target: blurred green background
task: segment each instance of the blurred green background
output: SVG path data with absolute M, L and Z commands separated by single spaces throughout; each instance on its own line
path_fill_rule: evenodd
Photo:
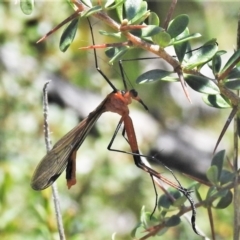
M 111 90 L 96 70 L 92 51 L 79 51 L 79 47 L 91 44 L 87 23 L 81 20 L 75 41 L 65 54 L 59 51 L 59 41 L 63 28 L 37 46 L 36 41 L 60 22 L 71 14 L 72 10 L 66 1 L 36 1 L 35 8 L 30 16 L 24 15 L 16 1 L 1 1 L 0 6 L 0 176 L 0 239 L 14 240 L 23 239 L 58 239 L 55 217 L 51 200 L 51 188 L 38 193 L 30 188 L 30 180 L 36 166 L 46 152 L 44 142 L 42 104 L 42 86 L 47 79 L 62 79 L 66 84 L 83 92 L 83 101 L 77 102 L 65 93 L 65 97 L 72 100 L 74 107 L 65 103 L 59 105 L 59 98 L 54 98 L 55 90 L 51 89 L 53 93 L 49 113 L 52 142 L 56 141 L 92 111 Z M 155 198 L 151 180 L 148 175 L 138 169 L 134 164 L 131 156 L 107 151 L 107 146 L 118 122 L 119 117 L 107 112 L 100 119 L 78 152 L 77 175 L 77 184 L 69 190 L 66 186 L 64 173 L 58 180 L 59 191 L 64 224 L 67 239 L 110 239 L 112 234 L 116 232 L 116 239 L 131 239 L 130 232 L 138 222 L 143 204 L 150 213 L 153 209 Z M 131 106 L 133 121 L 135 125 L 140 148 L 145 155 L 156 146 L 162 134 L 167 135 L 170 126 L 179 128 L 187 126 L 201 134 L 200 142 L 195 142 L 211 156 L 211 151 L 230 110 L 217 111 L 204 106 L 199 93 L 191 91 L 192 105 L 187 102 L 179 84 L 160 83 L 137 86 L 134 79 L 146 69 L 154 67 L 155 61 L 131 61 L 124 64 L 127 75 L 150 110 L 148 114 L 137 103 Z M 216 38 L 220 48 L 232 53 L 236 42 L 237 17 L 239 6 L 238 1 L 195 1 L 179 1 L 174 16 L 185 13 L 190 16 L 190 32 L 200 32 L 203 37 L 194 43 L 197 46 L 212 38 Z M 232 229 L 233 213 L 231 207 L 213 213 L 218 239 L 232 239 Z M 153 239 L 201 239 L 193 233 L 187 221 L 182 217 L 182 222 L 178 227 L 170 229 L 165 235 L 156 237 Z M 100 67 L 118 87 L 122 88 L 117 65 L 109 66 L 103 50 L 97 50 Z M 158 13 L 163 23 L 170 1 L 149 1 L 149 9 Z M 200 207 L 197 211 L 197 225 L 210 237 L 210 229 L 206 210 Z M 98 34 L 98 29 L 107 29 L 96 19 L 92 19 L 96 44 L 113 41 Z M 231 138 L 232 130 L 229 129 L 221 147 L 226 148 L 230 159 L 232 149 Z M 118 149 L 129 150 L 126 141 L 119 135 L 113 147 Z M 179 178 L 183 185 L 189 186 L 192 180 L 178 173 Z M 142 51 L 134 50 L 126 58 L 145 56 Z M 167 176 L 167 171 L 157 166 L 153 166 L 160 172 Z M 196 155 L 196 160 L 201 164 L 201 156 Z M 206 194 L 207 188 L 202 187 L 202 195 Z M 211 141 L 210 145 L 204 146 L 204 141 Z M 161 149 L 165 152 L 165 146 L 161 144 Z M 64 88 L 59 91 L 64 94 Z

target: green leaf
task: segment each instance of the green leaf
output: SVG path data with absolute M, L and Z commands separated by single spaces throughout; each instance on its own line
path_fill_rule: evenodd
M 136 81 L 138 84 L 149 83 L 154 82 L 160 80 L 165 77 L 173 73 L 171 72 L 159 69 L 153 69 L 155 70 L 151 70 L 144 73 L 138 77 Z
M 90 8 L 92 7 L 92 5 L 91 0 L 81 0 L 84 4 Z
M 107 10 L 111 10 L 116 8 L 120 6 L 122 7 L 122 6 L 125 1 L 126 0 L 116 0 L 118 1 L 114 0 L 109 0 L 105 3 L 104 8 Z M 115 3 L 115 4 L 112 3 L 116 2 Z
M 188 47 L 189 44 L 188 41 L 184 41 L 186 42 L 179 43 L 174 45 L 174 48 L 179 61 L 180 62 L 182 62 L 186 53 L 186 51 Z M 185 37 L 189 35 L 189 30 L 187 27 L 180 35 L 176 37 L 176 39 L 180 39 Z
M 211 186 L 208 190 L 206 197 L 206 199 L 208 199 L 212 196 L 217 193 L 217 190 L 215 186 Z M 211 207 L 211 203 L 207 202 L 206 203 L 204 206 L 204 207 L 208 207 L 210 205 Z
M 137 14 L 141 6 L 142 2 L 142 0 L 126 0 L 124 5 L 127 19 L 128 19 L 128 21 L 132 20 Z
M 155 217 L 152 217 L 151 219 L 151 213 L 145 211 L 145 206 L 143 206 L 141 210 L 141 215 L 140 220 L 142 225 L 146 228 L 147 228 L 155 224 L 156 224 L 157 220 Z
M 77 19 L 73 19 L 69 25 L 67 26 L 62 35 L 60 39 L 60 44 L 59 44 L 61 52 L 65 52 L 73 41 L 75 37 L 78 26 L 78 22 L 79 18 L 75 18 Z
M 202 98 L 205 103 L 209 106 L 216 108 L 222 108 L 222 109 L 226 108 L 230 108 L 232 106 L 227 102 L 226 102 L 224 98 L 219 94 L 220 95 L 203 95 Z
M 202 200 L 202 198 L 199 192 L 199 189 L 201 185 L 199 182 L 195 187 L 195 194 L 199 202 L 203 201 Z
M 171 36 L 173 38 L 177 37 L 180 34 L 185 30 L 188 25 L 189 21 L 189 19 L 188 15 L 184 14 L 178 16 L 170 22 L 168 27 L 167 31 Z
M 163 29 L 154 25 L 149 25 L 141 29 L 140 29 L 133 30 L 130 32 L 136 36 L 141 37 L 147 37 L 155 35 L 163 31 Z
M 152 39 L 154 43 L 159 45 L 160 47 L 164 48 L 169 45 L 171 41 L 171 36 L 166 32 L 162 31 L 152 37 Z
M 189 35 L 182 38 L 177 39 L 177 38 L 172 39 L 171 44 L 173 45 L 181 43 L 197 38 L 201 37 L 201 34 L 197 33 L 193 33 L 195 34 L 189 34 Z
M 208 43 L 210 44 L 205 44 L 201 47 L 195 51 L 194 50 L 194 54 L 190 57 L 186 63 L 185 67 L 188 69 L 192 69 L 198 66 L 202 66 L 205 63 L 211 60 L 217 51 L 218 49 L 218 47 L 216 43 Z
M 121 39 L 122 35 L 121 32 L 114 33 L 112 32 L 107 32 L 103 30 L 99 30 L 99 32 L 101 35 L 114 37 L 118 39 Z
M 160 196 L 160 197 L 158 201 L 158 208 L 161 207 L 166 208 L 164 209 L 169 209 L 169 208 L 172 204 L 172 202 L 169 198 L 168 196 L 164 195 Z
M 227 63 L 226 63 L 224 67 L 221 71 L 221 73 L 225 72 L 234 62 L 238 60 L 239 62 L 240 58 L 240 50 L 237 50 L 237 51 L 233 53 L 233 54 L 229 59 Z
M 122 57 L 129 49 L 129 47 L 123 46 L 124 47 L 119 47 L 115 48 L 117 47 L 113 48 L 113 47 L 106 50 L 105 53 L 109 58 L 111 58 L 109 62 L 109 64 L 114 64 L 112 63 L 118 60 L 122 59 Z
M 234 174 L 234 173 L 228 171 L 223 169 L 221 173 L 220 180 L 221 185 L 223 185 L 233 181 L 235 175 Z
M 165 225 L 167 227 L 171 227 L 179 225 L 181 221 L 180 217 L 176 215 L 174 215 L 170 217 L 167 221 Z
M 219 184 L 218 183 L 218 173 L 219 175 L 218 171 L 218 167 L 214 165 L 212 166 L 207 170 L 206 175 L 209 181 L 215 185 Z
M 148 24 L 151 25 L 159 26 L 160 25 L 160 21 L 158 15 L 154 12 L 150 12 L 148 19 Z
M 89 17 L 89 16 L 102 10 L 102 7 L 99 5 L 97 5 L 93 7 L 86 11 L 82 13 L 81 17 Z
M 201 76 L 197 75 L 188 74 L 184 75 L 185 82 L 187 82 L 190 87 L 196 91 L 203 93 L 210 94 L 219 94 L 220 92 L 220 91 L 217 85 L 206 77 Z
M 29 15 L 32 13 L 34 6 L 34 0 L 20 0 L 20 7 L 22 11 L 24 14 Z
M 116 8 L 116 12 L 118 17 L 121 23 L 123 20 L 123 5 L 118 5 Z M 116 3 L 121 2 L 123 1 L 121 0 L 115 0 Z
M 212 64 L 211 67 L 213 71 L 214 75 L 218 74 L 221 68 L 221 55 L 225 54 L 227 52 L 222 50 L 221 51 L 217 51 L 212 60 Z
M 151 11 L 147 10 L 147 2 L 143 1 L 145 2 L 142 2 L 139 9 L 134 17 L 134 18 L 131 19 L 130 23 L 133 24 L 139 24 L 143 22 L 150 14 L 150 12 Z
M 227 193 L 224 197 L 222 197 L 215 207 L 215 208 L 219 209 L 223 209 L 227 207 L 231 204 L 233 197 L 233 195 L 231 191 L 229 189 Z
M 220 151 L 214 155 L 213 160 L 212 158 L 211 166 L 216 166 L 218 169 L 218 173 L 217 180 L 219 181 L 220 176 L 222 171 L 223 165 L 225 154 L 225 150 L 222 150 Z
M 238 67 L 234 67 L 236 68 L 233 68 L 230 72 L 227 77 L 227 79 L 232 80 L 239 80 L 240 78 L 240 68 Z
M 224 85 L 228 88 L 234 90 L 239 90 L 240 88 L 240 79 L 238 80 L 233 80 L 225 82 Z
M 174 201 L 173 206 L 178 207 L 179 207 L 183 206 L 184 202 L 188 201 L 186 200 L 188 199 L 184 196 L 182 196 L 178 198 Z

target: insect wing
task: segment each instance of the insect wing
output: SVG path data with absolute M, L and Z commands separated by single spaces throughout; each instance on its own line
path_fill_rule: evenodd
M 42 190 L 50 186 L 61 174 L 67 166 L 70 155 L 71 156 L 72 152 L 77 150 L 81 145 L 85 139 L 88 133 L 91 129 L 102 113 L 104 108 L 103 109 L 104 101 L 102 103 L 97 109 L 97 110 L 89 114 L 88 118 L 85 119 L 79 124 L 59 140 L 47 154 L 40 162 L 36 169 L 34 173 L 31 181 L 31 185 L 34 190 Z

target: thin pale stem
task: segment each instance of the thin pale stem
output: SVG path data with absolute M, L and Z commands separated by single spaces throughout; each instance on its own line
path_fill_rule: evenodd
M 48 81 L 44 84 L 43 91 L 43 104 L 44 124 L 44 129 L 45 141 L 47 152 L 49 152 L 51 148 L 50 134 L 48 122 L 48 103 L 47 88 L 50 81 Z M 59 234 L 59 238 L 60 240 L 64 240 L 66 239 L 65 237 L 63 224 L 62 219 L 60 208 L 60 204 L 58 192 L 56 183 L 53 183 L 52 187 L 52 191 L 54 207 L 56 216 L 58 230 Z

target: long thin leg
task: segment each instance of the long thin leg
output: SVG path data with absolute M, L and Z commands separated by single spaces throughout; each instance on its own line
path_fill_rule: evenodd
M 108 78 L 102 71 L 98 65 L 96 50 L 97 49 L 93 48 L 95 61 L 95 66 L 97 70 L 103 77 L 111 87 L 115 93 L 116 91 L 117 93 L 117 89 L 116 88 L 111 82 Z M 91 34 L 92 38 L 92 42 L 94 46 L 95 44 L 95 42 L 93 32 L 92 26 L 89 19 L 87 17 L 87 20 L 89 24 Z
M 125 118 L 122 117 L 119 122 L 114 133 L 112 138 L 108 146 L 108 150 L 113 151 L 120 152 L 128 154 L 133 155 L 133 156 L 136 166 L 140 168 L 146 172 L 149 173 L 153 180 L 153 176 L 160 180 L 164 182 L 181 192 L 188 200 L 191 206 L 192 210 L 192 214 L 191 221 L 192 227 L 195 233 L 199 235 L 199 234 L 196 229 L 195 223 L 196 217 L 196 210 L 194 202 L 191 196 L 191 194 L 192 190 L 189 190 L 183 187 L 172 171 L 172 170 L 163 164 L 164 167 L 171 172 L 171 173 L 175 179 L 177 181 L 178 185 L 172 182 L 151 168 L 147 166 L 142 162 L 141 157 L 150 157 L 140 154 L 138 149 L 137 146 L 136 138 L 131 118 L 128 116 L 123 117 Z M 124 134 L 126 129 L 126 132 L 128 137 L 128 141 L 131 147 L 132 151 L 133 152 L 128 152 L 111 148 L 111 147 L 118 132 L 122 124 L 123 121 L 124 123 L 124 128 L 125 130 L 123 132 Z M 151 158 L 155 160 L 157 159 L 153 156 Z

